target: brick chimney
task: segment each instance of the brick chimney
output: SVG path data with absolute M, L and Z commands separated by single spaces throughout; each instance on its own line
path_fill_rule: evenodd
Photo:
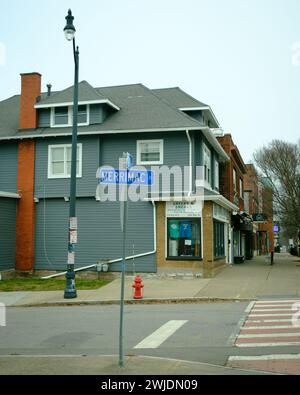
M 35 72 L 31 73 L 25 73 L 21 74 L 21 89 L 20 112 L 20 118 L 19 129 L 33 129 L 37 127 L 37 111 L 34 107 L 37 97 L 39 97 L 41 93 L 41 74 Z
M 24 139 L 19 141 L 18 148 L 18 168 L 17 187 L 22 199 L 18 200 L 16 220 L 16 270 L 23 272 L 31 272 L 34 268 L 34 248 L 35 226 L 34 180 L 35 174 L 35 139 Z M 38 73 L 21 74 L 21 89 L 20 112 L 20 129 L 33 129 L 37 127 L 37 112 L 34 107 L 37 98 L 41 93 L 41 75 Z

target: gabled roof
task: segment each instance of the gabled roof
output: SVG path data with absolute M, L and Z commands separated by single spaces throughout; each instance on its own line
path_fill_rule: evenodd
M 136 84 L 98 88 L 94 88 L 85 81 L 81 81 L 79 91 L 79 103 L 83 101 L 96 101 L 114 105 L 118 109 L 101 124 L 82 126 L 78 127 L 78 135 L 102 134 L 136 132 L 145 132 L 202 130 L 210 142 L 224 159 L 228 159 L 226 154 L 209 129 L 201 124 L 198 120 L 179 110 L 178 106 L 180 107 L 193 104 L 197 107 L 204 105 L 178 88 L 151 90 L 141 84 Z M 43 128 L 19 130 L 20 94 L 0 103 L 0 140 L 72 135 L 72 127 Z M 37 106 L 49 107 L 73 101 L 73 88 L 70 87 L 60 92 L 54 92 L 49 96 L 43 92 Z M 168 96 L 175 98 L 174 101 L 163 99 Z
M 159 97 L 167 101 L 171 104 L 177 108 L 208 108 L 209 106 L 197 100 L 185 92 L 183 91 L 178 87 L 174 87 L 172 88 L 158 89 L 154 89 L 153 92 Z
M 219 123 L 210 106 L 199 101 L 194 98 L 182 90 L 178 87 L 173 88 L 156 89 L 152 91 L 159 97 L 164 100 L 168 102 L 173 106 L 189 114 L 195 111 L 202 111 L 206 112 L 207 116 L 214 126 L 212 126 L 216 128 L 220 128 Z
M 53 93 L 49 96 L 46 94 L 41 95 L 40 99 L 37 103 L 35 107 L 38 108 L 53 106 L 57 105 L 68 104 L 73 103 L 74 87 L 72 86 L 61 91 Z M 81 81 L 78 85 L 78 96 L 79 104 L 82 103 L 94 102 L 101 103 L 101 102 L 106 103 L 119 110 L 119 108 L 112 104 L 108 98 L 102 95 L 95 89 L 86 81 Z
M 19 123 L 20 101 L 20 95 L 16 95 L 1 102 L 0 103 L 0 137 L 8 137 L 16 134 L 19 128 Z

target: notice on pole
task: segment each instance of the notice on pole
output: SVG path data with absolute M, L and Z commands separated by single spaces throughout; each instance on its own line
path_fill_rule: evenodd
M 70 233 L 70 244 L 77 244 L 77 230 L 71 230 Z
M 75 255 L 74 253 L 70 253 L 69 251 L 68 256 L 68 264 L 73 265 L 75 264 Z
M 77 230 L 78 228 L 77 217 L 70 217 L 70 222 L 69 226 L 70 230 Z

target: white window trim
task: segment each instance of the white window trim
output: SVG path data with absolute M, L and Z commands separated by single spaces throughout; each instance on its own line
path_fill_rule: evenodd
M 239 179 L 239 184 L 240 192 L 239 194 L 241 199 L 244 199 L 244 182 L 242 178 Z
M 64 174 L 62 175 L 58 175 L 52 174 L 52 165 L 51 167 L 52 161 L 52 149 L 55 148 L 64 148 L 65 151 L 67 147 L 68 148 L 72 148 L 72 144 L 58 144 L 56 145 L 49 145 L 48 148 L 48 179 L 70 179 L 71 175 L 67 175 L 66 172 L 66 159 L 64 156 Z M 79 154 L 77 159 L 79 162 L 79 174 L 77 174 L 77 178 L 82 178 L 82 143 L 78 143 L 77 146 L 79 149 Z
M 233 187 L 234 193 L 237 193 L 238 191 L 238 177 L 236 169 L 233 166 Z
M 215 160 L 214 177 L 214 188 L 218 190 L 218 192 L 220 188 L 220 184 L 219 169 L 219 161 L 217 160 Z
M 56 107 L 51 107 L 50 126 L 52 128 L 71 127 L 73 124 L 73 108 L 72 106 L 68 106 L 68 123 L 66 124 L 56 125 L 55 122 L 55 108 L 58 108 Z M 90 123 L 90 105 L 86 105 L 87 107 L 87 122 L 85 123 L 78 123 L 78 126 L 88 126 Z M 80 103 L 79 106 L 81 105 Z
M 205 169 L 205 156 L 209 151 L 209 181 L 206 180 L 205 174 L 205 170 L 204 171 L 203 178 L 204 176 L 204 184 L 207 189 L 212 189 L 212 168 L 211 164 L 212 160 L 211 161 L 212 155 L 211 150 L 209 149 L 207 145 L 203 142 L 203 168 Z M 207 149 L 207 153 L 205 152 Z
M 164 161 L 164 140 L 162 139 L 158 140 L 152 139 L 148 139 L 150 140 L 137 140 L 137 165 L 162 165 Z M 158 161 L 142 161 L 141 158 L 141 154 L 140 145 L 144 143 L 159 143 L 160 145 L 160 160 Z

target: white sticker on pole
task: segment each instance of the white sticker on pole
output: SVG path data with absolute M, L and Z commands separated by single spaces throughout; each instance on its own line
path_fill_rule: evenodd
M 70 252 L 68 254 L 68 264 L 70 265 L 74 265 L 75 263 L 75 254 Z
M 78 228 L 77 217 L 70 217 L 70 227 L 69 225 L 70 230 L 77 230 Z
M 77 244 L 77 230 L 70 230 L 70 244 Z

